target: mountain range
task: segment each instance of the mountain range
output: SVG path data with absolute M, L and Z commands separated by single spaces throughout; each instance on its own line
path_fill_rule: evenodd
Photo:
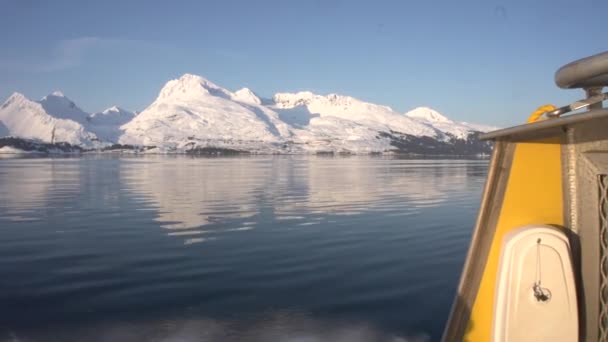
M 495 127 L 453 121 L 430 108 L 420 107 L 406 113 L 400 113 L 387 106 L 366 102 L 352 97 L 335 94 L 320 95 L 310 92 L 278 93 L 269 99 L 262 99 L 247 87 L 233 92 L 200 76 L 187 74 L 178 79 L 167 82 L 153 103 L 137 114 L 116 106 L 97 113 L 87 113 L 60 92 L 56 91 L 35 102 L 19 93 L 12 94 L 0 107 L 0 151 L 43 150 L 53 146 L 84 151 L 97 151 L 111 149 L 132 149 L 149 153 L 188 153 L 229 152 L 293 154 L 300 153 L 399 153 L 445 155 L 488 154 L 492 146 L 477 139 L 479 133 L 495 129 Z

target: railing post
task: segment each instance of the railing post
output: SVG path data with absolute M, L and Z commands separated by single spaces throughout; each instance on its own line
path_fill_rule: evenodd
M 585 88 L 586 97 L 588 98 L 602 94 L 602 88 L 604 87 L 591 87 L 589 88 Z M 595 103 L 589 105 L 588 110 L 601 109 L 603 108 L 602 101 Z

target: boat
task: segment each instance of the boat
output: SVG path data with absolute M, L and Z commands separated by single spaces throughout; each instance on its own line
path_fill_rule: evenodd
M 530 116 L 527 123 L 483 134 L 480 139 L 493 141 L 493 150 L 477 219 L 450 314 L 442 336 L 442 341 L 554 341 L 608 341 L 608 110 L 601 104 L 608 96 L 602 89 L 608 85 L 608 51 L 566 64 L 555 73 L 555 81 L 558 87 L 565 89 L 582 89 L 586 95 L 584 99 L 559 108 L 551 105 L 542 106 Z

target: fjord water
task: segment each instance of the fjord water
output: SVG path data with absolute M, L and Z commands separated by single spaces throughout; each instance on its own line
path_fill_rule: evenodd
M 270 156 L 221 158 L 192 158 L 184 156 L 151 156 L 143 157 L 93 157 L 45 159 L 0 159 L 0 340 L 23 341 L 395 341 L 438 340 L 447 318 L 477 212 L 487 169 L 486 160 L 417 160 L 381 157 Z

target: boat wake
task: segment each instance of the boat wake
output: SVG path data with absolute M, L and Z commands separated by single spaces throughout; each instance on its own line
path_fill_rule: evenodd
M 18 331 L 13 330 L 5 335 L 0 335 L 0 341 L 21 342 L 50 341 L 48 340 L 67 341 L 117 342 L 128 341 L 183 342 L 195 341 L 206 342 L 218 341 L 227 342 L 245 341 L 258 342 L 375 342 L 422 342 L 429 341 L 429 337 L 425 334 L 419 334 L 408 336 L 401 336 L 385 332 L 365 324 L 327 322 L 299 316 L 277 316 L 252 322 L 224 321 L 209 319 L 149 320 L 143 321 L 111 322 L 92 324 L 85 324 L 78 326 L 56 326 L 52 328 Z

